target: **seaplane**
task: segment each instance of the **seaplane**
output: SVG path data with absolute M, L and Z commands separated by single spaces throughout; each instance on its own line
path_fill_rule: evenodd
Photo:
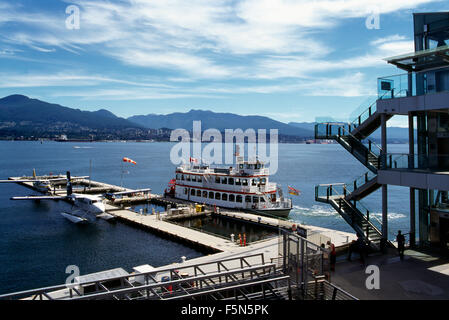
M 75 223 L 84 223 L 89 221 L 89 220 L 86 214 L 90 214 L 102 219 L 109 220 L 115 217 L 106 213 L 106 209 L 103 201 L 104 197 L 101 195 L 92 195 L 73 193 L 72 180 L 69 170 L 67 172 L 67 177 L 55 179 L 56 180 L 62 181 L 66 180 L 66 195 L 57 196 L 53 195 L 33 196 L 12 197 L 11 200 L 35 200 L 33 201 L 50 200 L 57 201 L 62 200 L 66 201 L 72 205 L 72 210 L 72 212 L 61 212 L 62 216 Z M 29 180 L 6 180 L 13 182 L 32 182 Z M 73 210 L 74 206 L 79 210 Z M 37 183 L 40 180 L 36 180 Z
M 59 176 L 55 177 L 49 176 L 42 177 L 38 177 L 34 168 L 32 178 L 28 178 L 12 180 L 0 180 L 0 183 L 21 183 L 28 182 L 33 184 L 33 188 L 42 193 L 47 194 L 51 193 L 53 188 L 56 183 L 66 181 L 68 178 Z M 81 179 L 86 179 L 90 176 L 78 176 L 76 177 L 72 177 L 72 180 Z

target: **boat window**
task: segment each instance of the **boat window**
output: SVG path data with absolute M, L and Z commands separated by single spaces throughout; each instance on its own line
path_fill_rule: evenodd
M 260 197 L 260 202 L 266 202 L 264 197 Z
M 261 178 L 260 183 L 261 185 L 265 185 L 266 183 L 266 178 Z
M 230 185 L 234 185 L 234 178 L 229 178 L 228 181 L 229 186 Z
M 250 203 L 251 201 L 251 196 L 245 196 L 245 201 L 246 203 Z
M 253 203 L 258 203 L 259 201 L 259 197 L 254 196 L 253 199 Z
M 202 177 L 200 176 L 197 177 L 197 182 L 202 182 Z
M 188 192 L 187 188 L 184 188 L 184 194 L 187 194 Z
M 190 175 L 186 175 L 186 181 L 190 181 Z
M 192 175 L 192 179 L 191 180 L 195 182 L 196 180 L 196 176 L 194 175 Z
M 242 179 L 242 185 L 244 186 L 248 186 L 248 180 L 246 179 Z
M 181 180 L 184 180 L 184 175 L 181 175 Z
M 217 192 L 216 194 L 215 192 L 215 198 L 216 200 L 220 200 L 221 198 L 221 194 Z
M 180 175 L 178 174 L 176 174 L 176 179 L 179 180 L 180 180 Z
M 241 204 L 242 200 L 242 196 L 241 195 L 237 195 L 236 198 L 236 202 L 240 202 Z
M 228 195 L 224 193 L 222 195 L 222 199 L 223 201 L 227 201 L 228 199 Z
M 240 179 L 236 178 L 235 181 L 235 185 L 241 185 L 241 183 Z
M 191 195 L 194 196 L 195 194 L 195 189 L 191 189 Z
M 229 195 L 229 200 L 230 202 L 234 202 L 235 200 L 235 196 L 232 194 Z
M 207 191 L 203 191 L 203 197 L 206 198 L 207 198 L 207 194 L 208 196 Z
M 243 169 L 243 164 L 239 164 L 239 169 Z
M 201 190 L 197 190 L 197 195 L 196 193 L 197 197 L 201 197 Z
M 226 178 L 222 178 L 222 182 L 220 183 L 224 184 L 227 184 L 227 178 L 225 177 Z
M 209 192 L 209 198 L 212 199 L 214 198 L 214 193 L 213 192 Z
M 217 176 L 215 179 L 215 183 L 220 183 L 220 177 Z
M 257 184 L 257 180 L 259 179 L 250 179 L 251 183 L 252 186 L 256 186 Z

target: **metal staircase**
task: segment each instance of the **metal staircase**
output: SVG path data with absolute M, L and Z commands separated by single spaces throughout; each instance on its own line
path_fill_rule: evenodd
M 377 99 L 368 105 L 369 107 L 359 115 L 349 124 L 350 128 L 350 132 L 358 139 L 362 139 L 369 136 L 376 130 L 380 127 L 381 123 L 381 115 L 377 111 Z M 380 97 L 381 100 L 386 94 L 391 94 L 389 90 Z M 388 113 L 386 116 L 388 121 L 393 115 Z
M 377 171 L 382 166 L 381 159 L 382 149 L 376 144 L 366 137 L 371 134 L 381 125 L 380 114 L 374 109 L 375 103 L 373 103 L 351 123 L 320 123 L 315 125 L 315 139 L 331 139 L 336 141 L 349 152 L 366 167 L 370 171 L 348 184 L 337 184 L 317 185 L 315 191 L 315 200 L 321 202 L 330 204 L 345 220 L 374 250 L 380 249 L 382 223 L 374 216 L 370 216 L 370 212 L 360 201 L 370 194 L 379 189 L 381 185 L 377 182 Z M 388 114 L 387 119 L 392 117 Z M 389 241 L 388 245 L 393 245 Z
M 380 250 L 380 245 L 382 225 L 381 221 L 371 214 L 370 210 L 365 207 L 360 200 L 349 200 L 351 195 L 348 188 L 350 185 L 343 184 L 327 185 L 319 185 L 315 187 L 315 200 L 319 202 L 330 204 L 344 219 L 354 230 L 358 234 L 360 234 L 367 244 L 374 250 Z

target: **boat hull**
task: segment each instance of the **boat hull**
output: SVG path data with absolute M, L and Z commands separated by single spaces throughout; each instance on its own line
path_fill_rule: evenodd
M 251 209 L 235 207 L 230 207 L 221 205 L 217 205 L 217 207 L 226 209 L 237 210 L 250 213 L 267 216 L 270 217 L 288 218 L 290 212 L 292 208 L 275 208 L 269 209 L 271 208 L 265 209 Z M 185 199 L 177 197 L 172 197 L 175 199 L 186 201 L 190 203 L 202 203 L 210 206 L 214 206 L 216 204 L 212 203 L 212 204 L 206 201 L 200 202 L 202 201 L 195 201 L 187 199 Z
M 275 209 L 261 210 L 257 210 L 253 209 L 249 210 L 251 212 L 257 214 L 264 215 L 270 217 L 288 218 L 291 208 L 284 208 L 280 209 Z

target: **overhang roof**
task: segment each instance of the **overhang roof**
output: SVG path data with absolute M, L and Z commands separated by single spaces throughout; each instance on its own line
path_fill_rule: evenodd
M 445 45 L 436 48 L 419 51 L 401 55 L 396 56 L 384 59 L 389 63 L 394 65 L 401 69 L 409 72 L 414 71 L 418 71 L 431 68 L 445 66 L 449 66 L 449 45 Z

